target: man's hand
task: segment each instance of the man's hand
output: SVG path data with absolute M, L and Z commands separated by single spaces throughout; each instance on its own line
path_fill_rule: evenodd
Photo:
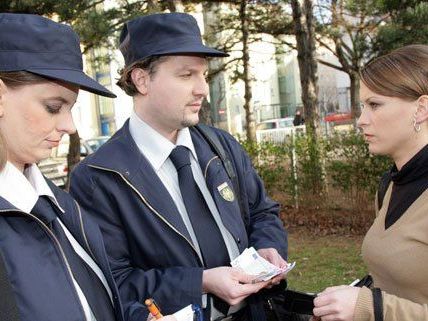
M 259 255 L 272 264 L 280 268 L 283 268 L 287 266 L 287 261 L 284 260 L 275 248 L 266 248 L 264 249 L 260 249 L 257 251 Z M 270 284 L 268 287 L 279 284 L 281 280 L 285 278 L 285 274 L 281 274 L 269 280 Z
M 329 321 L 333 320 L 342 321 L 353 321 L 354 313 L 356 303 L 360 289 L 359 287 L 345 286 L 337 286 L 335 287 L 330 287 L 318 294 L 314 301 L 314 311 L 313 309 L 314 316 L 320 317 L 322 321 Z
M 202 284 L 204 293 L 209 293 L 213 294 L 227 302 L 230 305 L 236 305 L 252 294 L 257 292 L 261 289 L 269 284 L 269 281 L 252 284 L 254 276 L 246 274 L 241 270 L 233 267 L 219 267 L 206 270 L 203 273 L 203 277 Z

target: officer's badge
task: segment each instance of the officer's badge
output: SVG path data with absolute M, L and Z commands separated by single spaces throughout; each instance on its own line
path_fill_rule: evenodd
M 225 182 L 217 187 L 218 190 L 220 194 L 226 201 L 233 202 L 235 198 L 234 193 L 231 187 Z

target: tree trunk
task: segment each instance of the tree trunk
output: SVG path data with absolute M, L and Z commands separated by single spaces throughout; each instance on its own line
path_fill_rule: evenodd
M 352 118 L 354 121 L 354 126 L 356 129 L 356 121 L 358 117 L 359 117 L 361 112 L 360 103 L 359 90 L 360 92 L 360 81 L 359 74 L 355 72 L 351 72 L 350 74 L 349 72 L 350 82 L 350 88 L 351 112 Z
M 360 84 L 359 72 L 363 57 L 364 56 L 358 48 L 353 46 L 351 55 L 349 52 L 351 50 L 345 45 L 344 36 L 338 33 L 332 35 L 335 45 L 335 54 L 342 66 L 342 70 L 347 73 L 350 79 L 350 94 L 351 114 L 354 126 L 356 129 L 356 121 L 360 114 L 360 100 L 359 96 Z M 340 1 L 338 5 L 337 0 L 331 0 L 332 10 L 332 24 L 337 30 L 348 27 L 344 22 L 346 20 L 343 16 L 343 8 L 344 2 Z M 358 38 L 353 41 L 357 42 Z
M 240 4 L 239 17 L 240 17 L 242 37 L 242 51 L 243 55 L 242 59 L 243 63 L 243 78 L 245 91 L 244 96 L 244 107 L 246 119 L 246 132 L 247 140 L 251 142 L 256 140 L 256 127 L 255 122 L 254 109 L 251 103 L 252 95 L 251 90 L 249 64 L 249 55 L 248 40 L 249 36 L 248 23 L 247 0 L 242 0 Z
M 69 149 L 67 157 L 67 165 L 68 169 L 67 176 L 67 180 L 65 185 L 65 189 L 68 191 L 69 190 L 70 180 L 70 175 L 75 166 L 80 162 L 80 138 L 78 133 L 77 131 L 73 134 L 69 135 Z
M 167 7 L 170 11 L 171 12 L 184 12 L 184 8 L 183 4 L 181 0 L 167 0 L 166 3 L 167 3 Z
M 308 132 L 314 135 L 315 141 L 318 132 L 319 122 L 318 102 L 317 67 L 317 62 L 315 58 L 315 43 L 313 19 L 313 5 L 311 0 L 292 0 L 293 17 L 294 23 L 300 75 L 302 95 L 302 100 L 304 108 L 305 122 Z M 300 3 L 303 2 L 303 7 Z
M 202 103 L 201 109 L 199 115 L 199 119 L 200 123 L 208 125 L 212 125 L 213 123 L 211 108 L 210 104 L 206 98 L 205 98 Z
M 309 160 L 311 169 L 305 188 L 311 188 L 313 192 L 319 194 L 324 190 L 323 169 L 321 162 L 320 150 L 318 144 L 319 119 L 317 95 L 318 94 L 317 79 L 317 62 L 315 58 L 315 40 L 313 20 L 313 5 L 311 0 L 291 0 L 298 56 L 302 95 L 302 100 L 304 108 L 306 129 L 308 140 L 308 148 L 306 156 Z
M 157 13 L 160 12 L 160 7 L 158 1 L 159 0 L 147 0 L 147 10 L 149 14 Z

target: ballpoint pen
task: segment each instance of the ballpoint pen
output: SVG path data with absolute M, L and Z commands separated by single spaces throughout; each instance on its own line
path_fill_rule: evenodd
M 153 299 L 150 298 L 145 300 L 145 304 L 147 307 L 149 311 L 155 318 L 155 319 L 159 319 L 163 317 L 163 316 L 160 311 L 160 310 Z

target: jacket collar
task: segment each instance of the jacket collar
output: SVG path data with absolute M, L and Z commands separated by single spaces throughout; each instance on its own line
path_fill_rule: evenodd
M 0 196 L 0 211 L 9 211 L 7 210 L 16 211 L 22 211 L 20 210 L 4 198 Z
M 88 157 L 86 165 L 92 167 L 117 173 L 143 198 L 145 203 L 170 224 L 190 241 L 191 239 L 172 198 L 147 159 L 140 151 L 129 131 L 129 121 L 126 121 L 123 127 L 112 137 L 110 141 L 101 146 L 98 152 Z
M 138 181 L 132 179 L 132 174 L 135 174 L 143 169 L 148 174 L 155 174 L 153 170 L 144 167 L 148 165 L 148 161 L 146 158 L 140 151 L 137 145 L 131 135 L 129 129 L 129 120 L 127 120 L 122 128 L 116 132 L 109 142 L 100 147 L 100 153 L 97 153 L 90 155 L 89 164 L 98 167 L 100 167 L 121 173 L 125 177 L 129 177 L 130 180 L 135 182 L 134 186 L 138 186 Z M 207 166 L 212 159 L 217 156 L 209 147 L 207 149 L 207 144 L 200 134 L 190 128 L 190 133 L 194 146 L 196 155 L 203 172 L 205 172 Z M 105 156 L 109 154 L 109 158 Z
M 117 131 L 110 141 L 100 147 L 99 151 L 89 156 L 85 161 L 88 166 L 118 173 L 132 186 L 157 213 L 190 241 L 191 239 L 179 212 L 173 200 L 156 173 L 148 160 L 140 151 L 129 130 L 129 119 L 121 129 Z M 206 168 L 212 159 L 216 157 L 209 147 L 204 146 L 205 140 L 197 133 L 193 130 L 189 130 L 193 142 L 196 154 L 204 175 L 207 173 Z M 219 169 L 218 167 L 213 167 L 210 176 L 215 176 Z
M 47 184 L 51 190 L 57 201 L 65 211 L 65 215 L 61 216 L 61 220 L 78 242 L 95 261 L 103 272 L 111 289 L 114 294 L 115 307 L 116 315 L 118 320 L 123 320 L 121 309 L 121 304 L 118 299 L 118 289 L 111 273 L 101 234 L 98 229 L 98 226 L 90 220 L 89 220 L 87 215 L 81 214 L 77 204 L 68 194 L 57 187 L 50 181 L 46 180 Z M 7 211 L 6 216 L 19 216 L 22 215 L 14 211 L 21 211 L 5 199 L 0 196 L 0 211 Z M 81 224 L 84 224 L 84 229 L 81 228 Z M 90 247 L 88 244 L 96 245 Z M 94 233 L 97 229 L 98 233 Z
M 129 122 L 127 121 L 124 125 L 111 139 L 111 140 L 102 146 L 97 153 L 91 155 L 85 159 L 85 165 L 101 169 L 118 173 L 132 186 L 157 213 L 190 241 L 190 236 L 183 222 L 174 202 L 147 159 L 139 150 L 129 131 Z M 236 236 L 240 235 L 241 227 L 237 225 L 235 215 L 228 215 L 231 213 L 239 212 L 237 202 L 229 202 L 224 200 L 218 191 L 218 187 L 226 182 L 232 188 L 232 183 L 228 177 L 216 153 L 213 152 L 209 145 L 201 135 L 197 131 L 190 128 L 190 132 L 197 158 L 202 170 L 209 189 L 222 217 L 224 223 L 231 231 Z

